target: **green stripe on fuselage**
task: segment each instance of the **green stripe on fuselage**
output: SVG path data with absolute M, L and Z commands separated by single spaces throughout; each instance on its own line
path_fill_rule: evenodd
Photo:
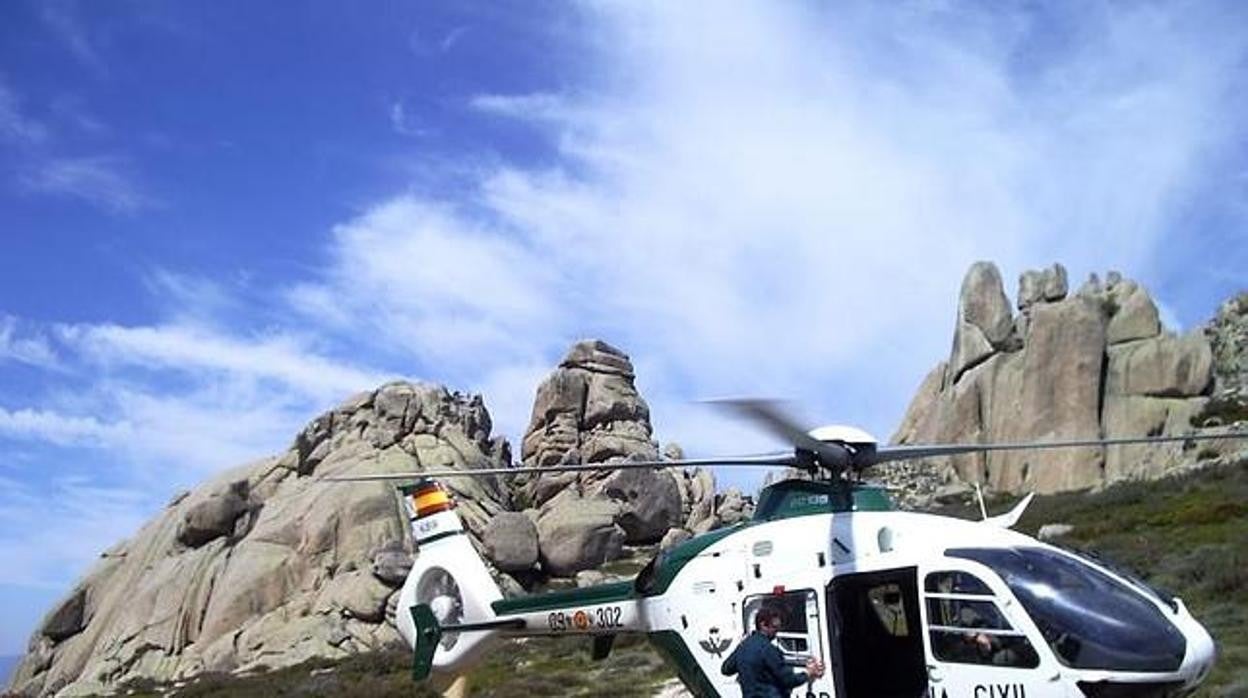
M 655 561 L 649 575 L 643 571 L 641 580 L 638 584 L 639 591 L 646 596 L 655 596 L 663 594 L 668 588 L 678 573 L 687 563 L 713 544 L 749 526 L 749 521 L 740 524 L 706 533 L 684 542 L 659 555 Z
M 648 633 L 648 639 L 660 654 L 671 664 L 686 687 L 698 698 L 720 698 L 718 692 L 701 669 L 680 634 L 672 630 L 664 630 Z

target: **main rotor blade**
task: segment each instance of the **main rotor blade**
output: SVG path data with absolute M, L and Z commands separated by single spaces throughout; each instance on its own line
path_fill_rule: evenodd
M 1197 434 L 1181 436 L 1138 437 L 1060 441 L 983 444 L 945 444 L 878 447 L 874 453 L 863 454 L 863 458 L 854 462 L 859 468 L 885 462 L 985 452 L 1033 450 L 1158 443 L 1241 438 L 1248 438 L 1247 433 Z
M 707 466 L 726 467 L 797 467 L 798 461 L 793 455 L 763 455 L 726 458 L 709 458 L 657 461 L 625 461 L 605 463 L 573 464 L 545 466 L 532 466 L 451 470 L 438 470 L 320 477 L 319 480 L 336 482 L 402 480 L 422 478 L 475 477 L 501 475 L 604 471 Z
M 850 456 L 845 448 L 816 439 L 794 418 L 785 411 L 777 401 L 754 399 L 722 399 L 708 401 L 712 404 L 726 408 L 764 427 L 778 437 L 800 449 L 815 453 L 825 466 L 836 468 L 848 465 Z

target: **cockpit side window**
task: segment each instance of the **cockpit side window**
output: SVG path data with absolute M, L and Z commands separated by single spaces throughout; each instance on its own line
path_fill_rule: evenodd
M 1187 643 L 1182 634 L 1152 600 L 1154 596 L 1116 579 L 1075 557 L 1046 548 L 1021 547 L 1010 549 L 951 549 L 944 551 L 947 556 L 972 560 L 988 567 L 1002 579 L 1021 603 L 1060 662 L 1072 668 L 1145 672 L 1175 671 L 1182 664 Z
M 928 574 L 925 580 L 925 591 L 930 592 L 991 596 L 991 589 L 981 580 L 973 575 L 962 571 L 941 571 Z
M 1001 611 L 987 584 L 973 575 L 960 571 L 940 571 L 928 574 L 925 580 L 927 619 L 933 655 L 939 660 L 954 663 L 979 664 L 1033 669 L 1039 665 L 1039 657 L 1024 633 L 1014 628 Z

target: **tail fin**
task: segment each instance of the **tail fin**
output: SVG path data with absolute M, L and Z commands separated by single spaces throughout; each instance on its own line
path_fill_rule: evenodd
M 434 614 L 429 606 L 424 604 L 418 604 L 411 607 L 411 615 L 415 630 L 414 635 L 416 641 L 412 643 L 414 652 L 413 663 L 413 679 L 419 682 L 429 677 L 433 667 L 433 659 L 442 635 L 442 630 Z
M 1034 497 L 1034 493 L 1029 493 L 1007 513 L 984 519 L 984 523 L 997 526 L 1001 528 L 1012 528 L 1020 519 L 1028 506 Z
M 452 674 L 485 650 L 497 631 L 488 627 L 496 617 L 491 605 L 503 596 L 468 537 L 447 491 L 434 481 L 423 480 L 400 488 L 417 546 L 415 561 L 400 593 L 396 620 L 399 632 L 414 650 L 414 676 L 421 681 L 431 673 Z M 466 632 L 456 631 L 453 626 L 483 625 L 487 627 Z

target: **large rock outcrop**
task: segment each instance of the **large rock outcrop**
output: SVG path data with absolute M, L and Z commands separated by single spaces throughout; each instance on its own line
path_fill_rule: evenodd
M 951 356 L 927 374 L 892 440 L 897 443 L 1009 442 L 1071 440 L 1186 433 L 1203 425 L 1200 418 L 1212 387 L 1214 359 L 1210 339 L 1200 331 L 1179 336 L 1162 330 L 1156 305 L 1142 286 L 1111 271 L 1104 283 L 1094 275 L 1073 295 L 1068 295 L 1067 274 L 1060 265 L 1021 274 L 1017 298 L 1018 316 L 1011 316 L 999 273 L 991 263 L 978 262 L 969 269 L 960 294 Z M 1119 479 L 1158 476 L 1184 457 L 1182 444 L 1162 446 L 1123 446 L 977 454 L 930 460 L 948 483 L 980 483 L 1000 492 L 1052 492 L 1097 486 Z M 1224 344 L 1234 344 L 1232 329 L 1215 335 Z
M 111 548 L 42 623 L 11 680 L 11 688 L 30 694 L 104 693 L 131 679 L 174 680 L 206 671 L 229 671 L 294 664 L 314 656 L 335 657 L 397 641 L 397 633 L 385 615 L 411 563 L 408 526 L 389 483 L 319 483 L 311 475 L 418 470 L 427 467 L 475 468 L 510 464 L 505 442 L 490 438 L 491 421 L 480 399 L 450 392 L 438 386 L 393 383 L 359 395 L 309 423 L 285 454 L 228 471 L 174 501 L 132 537 Z M 479 539 L 491 518 L 510 505 L 508 491 L 493 479 L 457 478 L 446 483 L 457 494 L 460 515 Z
M 286 452 L 224 473 L 177 497 L 131 539 L 115 545 L 43 621 L 12 679 L 11 689 L 34 695 L 106 693 L 132 680 L 177 681 L 204 672 L 237 672 L 292 665 L 314 657 L 334 658 L 395 642 L 396 595 L 414 560 L 410 532 L 392 484 L 380 482 L 321 482 L 320 476 L 511 466 L 511 450 L 505 440 L 491 437 L 491 419 L 480 397 L 451 392 L 440 386 L 395 382 L 354 397 L 305 425 Z M 647 556 L 664 540 L 669 544 L 749 517 L 752 502 L 735 489 L 717 494 L 713 473 L 703 469 L 670 471 L 645 468 L 518 477 L 446 478 L 461 518 L 505 594 L 520 593 L 555 576 L 588 580 L 592 569 L 622 556 Z M 624 353 L 600 341 L 578 342 L 537 390 L 532 421 L 521 448 L 526 465 L 659 460 L 646 403 L 636 389 L 632 364 Z M 670 461 L 684 457 L 678 445 L 668 444 L 661 457 Z
M 537 509 L 537 527 L 542 570 L 562 577 L 595 567 L 621 553 L 623 546 L 660 543 L 670 530 L 707 531 L 722 522 L 716 515 L 714 479 L 709 471 L 675 472 L 649 469 L 541 474 L 524 486 L 525 499 Z M 633 460 L 652 461 L 660 459 L 658 444 L 653 440 L 648 405 L 636 389 L 634 368 L 626 353 L 600 340 L 587 340 L 574 344 L 558 367 L 539 385 L 529 427 L 523 440 L 522 457 L 526 466 L 604 463 Z M 662 456 L 671 460 L 683 457 L 678 446 L 671 445 Z

